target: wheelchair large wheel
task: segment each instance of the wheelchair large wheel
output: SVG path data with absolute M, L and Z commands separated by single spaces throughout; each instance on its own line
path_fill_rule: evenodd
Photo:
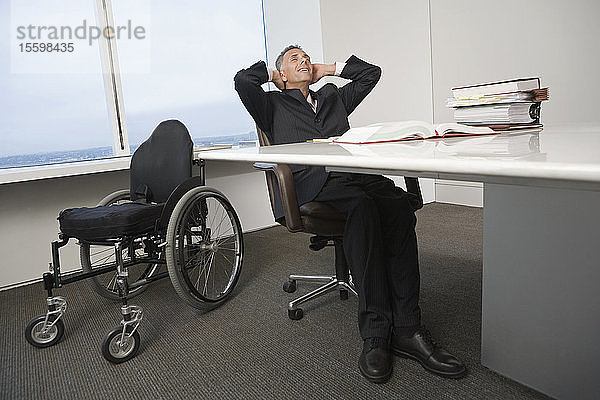
M 204 187 L 196 187 L 187 192 L 176 205 L 171 215 L 167 229 L 166 262 L 171 281 L 176 291 L 183 299 L 194 307 L 202 309 L 210 309 L 224 302 L 234 289 L 241 272 L 243 253 L 243 239 L 241 225 L 233 208 L 225 196 L 216 190 Z
M 115 263 L 115 255 L 114 246 L 109 246 L 91 245 L 84 243 L 80 243 L 80 260 L 83 272 L 89 272 L 106 265 Z M 88 283 L 95 292 L 106 298 L 115 300 L 119 299 L 117 283 L 117 272 L 115 270 L 88 279 Z M 129 275 L 127 279 L 129 283 L 145 278 L 153 274 L 159 269 L 160 265 L 140 263 L 127 268 Z M 107 206 L 121 204 L 130 202 L 130 194 L 128 189 L 117 191 L 103 198 L 98 204 L 98 206 Z M 130 253 L 133 249 L 137 257 L 143 257 L 144 253 L 141 243 L 135 243 L 132 249 L 128 248 L 123 248 L 122 253 L 123 261 L 128 261 L 132 258 Z M 148 287 L 144 285 L 129 289 L 128 298 L 131 298 L 143 292 Z

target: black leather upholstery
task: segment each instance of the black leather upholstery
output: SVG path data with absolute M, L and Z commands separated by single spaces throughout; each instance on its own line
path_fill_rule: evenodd
M 133 201 L 140 199 L 160 203 L 165 202 L 176 187 L 191 176 L 192 170 L 193 144 L 188 131 L 184 124 L 176 120 L 167 120 L 160 123 L 154 130 L 150 138 L 140 145 L 132 157 L 130 169 L 130 184 L 131 196 Z
M 341 212 L 325 203 L 319 202 L 310 202 L 300 206 L 300 214 L 303 227 L 305 232 L 323 236 L 339 236 L 343 235 L 345 224 L 345 217 Z
M 164 204 L 148 204 L 127 203 L 109 206 L 71 208 L 61 211 L 58 218 L 61 232 L 68 236 L 90 241 L 121 237 L 131 235 L 137 235 L 153 231 L 156 223 L 161 214 Z

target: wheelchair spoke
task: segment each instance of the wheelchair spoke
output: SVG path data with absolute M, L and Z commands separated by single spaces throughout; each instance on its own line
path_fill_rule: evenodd
M 102 250 L 92 253 L 91 256 L 95 256 L 101 254 L 101 253 L 105 253 L 109 251 L 112 253 L 114 251 L 112 247 L 108 247 L 102 246 L 100 247 L 104 247 L 104 250 Z
M 220 251 L 221 249 L 223 250 L 232 251 L 230 252 L 235 252 L 238 250 L 234 248 L 231 248 L 219 247 Z
M 202 275 L 202 272 L 199 272 L 198 275 L 198 277 L 196 281 L 195 288 L 197 288 L 200 284 L 200 279 Z M 204 260 L 202 260 L 202 265 L 204 265 Z M 204 271 L 204 268 L 203 269 Z
M 214 258 L 214 253 L 211 253 L 210 258 L 210 260 L 208 264 L 208 269 L 206 273 L 206 277 L 204 287 L 203 294 L 206 295 L 206 291 L 209 278 L 210 272 Z
M 216 242 L 219 247 L 224 244 L 228 244 L 228 241 L 230 241 L 233 243 L 235 243 L 235 236 L 231 235 L 221 239 L 216 239 Z
M 187 261 L 185 267 L 186 270 L 191 270 L 196 269 L 198 265 L 196 262 L 200 262 L 203 267 L 202 268 L 198 273 L 200 278 L 206 269 L 207 264 L 205 254 L 206 256 L 206 252 L 200 252 L 202 253 L 197 253 L 203 257 L 200 260 L 195 256 Z M 190 268 L 189 264 L 193 264 Z
M 111 279 L 107 285 L 106 286 L 108 289 L 114 292 L 116 292 L 117 279 L 118 275 L 117 274 L 113 274 Z
M 200 250 L 202 251 L 199 251 L 188 259 L 185 266 L 187 269 L 187 265 L 192 261 L 198 260 L 202 255 L 206 253 L 206 251 L 204 250 Z
M 219 230 L 221 226 L 227 215 L 228 214 L 224 213 L 226 215 L 223 215 L 219 223 L 217 227 L 213 229 L 217 232 L 217 236 L 216 234 L 217 238 L 219 235 L 218 233 L 220 232 Z M 222 215 L 223 213 L 223 211 L 221 209 Z
M 219 241 L 227 240 L 229 238 L 233 237 L 235 241 L 235 237 L 233 235 L 233 229 L 234 228 L 230 227 L 228 229 L 223 232 L 219 232 L 218 234 L 213 236 L 215 239 L 216 240 L 220 243 Z M 227 234 L 230 232 L 232 232 L 231 236 Z
M 206 257 L 205 263 L 204 261 L 203 265 L 203 269 L 199 274 L 198 282 L 196 286 L 196 290 L 197 289 L 201 286 L 200 283 L 200 279 L 203 275 L 205 279 L 205 282 L 204 286 L 206 290 L 206 283 L 208 282 L 208 275 L 210 270 L 210 266 L 212 258 L 212 254 L 211 254 Z M 207 294 L 205 289 L 203 293 L 203 294 Z
M 226 270 L 228 269 L 224 267 L 221 269 L 228 282 L 230 281 L 232 275 Z
M 239 251 L 238 250 L 237 246 L 233 243 L 230 244 L 234 246 L 235 247 L 228 247 L 219 245 L 219 250 L 223 250 L 233 252 Z
M 202 225 L 202 218 L 203 220 L 202 212 L 202 208 L 200 204 L 196 204 L 194 208 L 195 210 L 190 214 L 193 219 L 193 222 L 195 226 Z
M 208 205 L 208 200 L 207 203 L 207 210 L 209 214 L 212 214 L 212 219 L 209 225 L 212 227 L 214 226 L 214 224 L 216 213 L 211 213 L 210 211 L 210 207 Z
M 227 265 L 226 265 L 221 268 L 228 282 L 231 278 L 231 274 L 227 272 Z M 234 265 L 233 264 L 229 259 L 230 258 L 225 257 L 225 254 L 221 253 L 219 253 L 230 265 Z
M 233 265 L 232 261 L 222 253 L 219 253 L 228 263 Z
M 109 259 L 114 255 L 112 254 L 110 254 L 99 260 L 95 260 L 92 264 L 93 265 L 102 265 Z

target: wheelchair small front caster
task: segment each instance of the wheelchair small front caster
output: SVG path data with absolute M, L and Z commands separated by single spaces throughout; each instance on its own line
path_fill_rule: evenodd
M 299 320 L 303 318 L 303 310 L 300 308 L 296 308 L 298 309 L 288 310 L 288 315 L 290 319 L 295 320 Z
M 287 280 L 283 285 L 283 290 L 288 293 L 291 293 L 295 292 L 297 288 L 295 280 Z
M 27 341 L 34 346 L 41 348 L 49 347 L 57 343 L 62 337 L 64 333 L 64 322 L 55 315 L 48 315 L 48 320 L 46 323 L 46 315 L 40 315 L 31 320 L 26 327 L 25 332 L 25 336 Z
M 130 326 L 126 327 L 125 335 L 123 332 L 123 326 L 117 326 L 107 334 L 102 344 L 102 353 L 105 359 L 116 364 L 130 360 L 136 355 L 140 345 L 140 334 L 136 331 L 131 332 L 134 328 Z

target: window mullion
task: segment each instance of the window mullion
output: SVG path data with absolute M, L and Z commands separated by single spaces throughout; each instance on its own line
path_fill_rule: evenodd
M 130 155 L 130 151 L 126 126 L 125 111 L 123 99 L 121 80 L 118 59 L 116 35 L 105 35 L 107 27 L 115 27 L 112 11 L 112 7 L 111 0 L 96 0 L 98 26 L 103 32 L 100 38 L 101 53 L 101 57 L 103 61 L 103 74 L 105 85 L 107 104 L 113 129 L 113 149 L 116 156 Z

